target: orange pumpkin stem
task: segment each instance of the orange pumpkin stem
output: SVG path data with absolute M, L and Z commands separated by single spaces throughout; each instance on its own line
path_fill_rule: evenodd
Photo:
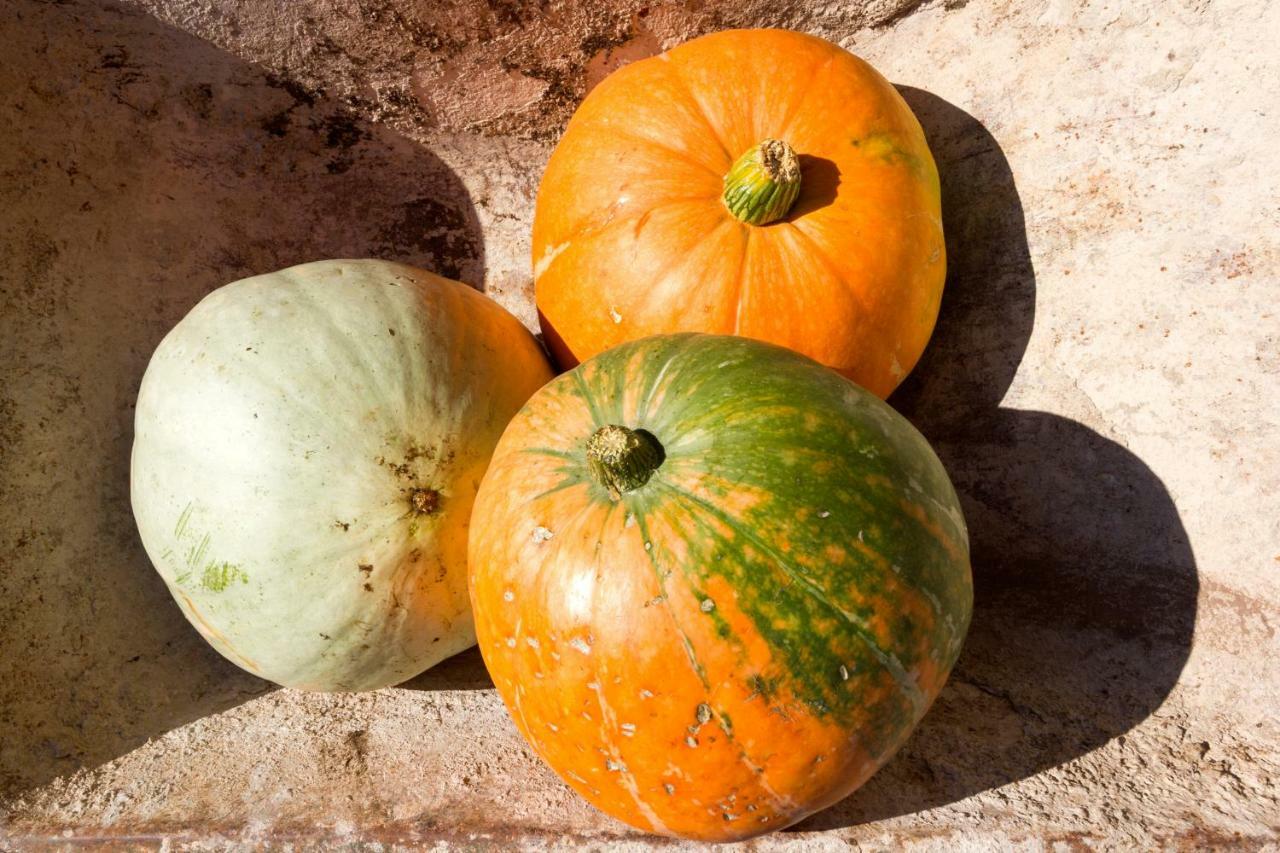
M 597 483 L 606 489 L 613 500 L 620 500 L 622 494 L 639 488 L 645 484 L 665 459 L 663 448 L 654 436 L 646 430 L 633 430 L 621 425 L 608 425 L 598 429 L 586 442 L 586 453 L 590 474 Z
M 789 211 L 799 194 L 801 181 L 801 171 L 798 157 L 790 145 L 782 140 L 767 138 L 743 154 L 734 164 L 724 178 L 723 200 L 730 212 L 743 223 L 754 225 L 764 225 L 784 217 Z

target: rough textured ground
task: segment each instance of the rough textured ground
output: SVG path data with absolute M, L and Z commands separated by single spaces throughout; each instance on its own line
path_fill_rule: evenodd
M 942 175 L 951 272 L 939 330 L 923 362 L 894 400 L 936 444 L 963 495 L 973 537 L 977 603 L 971 634 L 954 679 L 905 751 L 853 798 L 756 848 L 1039 846 L 1275 846 L 1280 835 L 1280 464 L 1274 439 L 1280 429 L 1280 173 L 1273 151 L 1280 125 L 1280 5 L 1226 0 L 793 3 L 532 3 L 213 0 L 146 0 L 135 5 L 10 0 L 0 21 L 0 561 L 0 848 L 104 839 L 150 847 L 168 834 L 195 847 L 443 842 L 500 848 L 650 843 L 586 807 L 524 748 L 472 651 L 399 688 L 351 697 L 277 691 L 218 658 L 184 622 L 139 547 L 126 501 L 133 396 L 149 354 L 164 332 L 209 289 L 246 275 L 321 257 L 380 256 L 419 264 L 476 284 L 532 324 L 527 237 L 536 183 L 551 142 L 583 91 L 610 68 L 704 29 L 753 22 L 782 23 L 840 40 L 898 82 L 927 129 Z

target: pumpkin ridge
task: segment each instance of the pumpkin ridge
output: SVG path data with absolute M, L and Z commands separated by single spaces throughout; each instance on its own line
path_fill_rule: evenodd
M 559 484 L 534 495 L 529 499 L 530 502 L 537 501 L 557 493 L 579 485 L 589 485 L 589 481 L 577 478 L 571 471 L 561 468 L 556 471 L 565 475 Z
M 326 300 L 313 298 L 313 290 L 334 286 L 333 282 L 304 285 L 298 280 L 304 298 L 292 300 L 297 309 L 317 319 L 316 329 L 341 330 L 342 335 L 328 335 L 328 344 L 323 349 L 326 365 L 333 368 L 335 384 L 345 387 L 343 380 L 358 366 L 371 363 L 367 351 L 363 350 L 344 326 L 337 321 L 338 311 L 336 305 Z M 389 399 L 386 382 L 380 371 L 364 371 L 364 376 L 376 384 L 375 391 L 376 399 Z M 379 291 L 376 296 L 368 301 L 387 302 Z M 338 358 L 330 360 L 329 353 L 334 353 Z
M 713 698 L 714 691 L 706 674 L 706 669 L 699 661 L 687 632 L 682 628 L 666 591 L 666 582 L 657 559 L 657 547 L 645 551 L 655 572 L 663 598 L 662 603 L 674 627 L 681 638 L 690 666 L 703 685 L 709 698 Z M 731 726 L 721 724 L 720 728 L 728 742 L 737 747 L 739 761 L 754 774 L 762 788 L 774 801 L 775 806 L 779 807 L 779 815 L 795 810 L 794 800 L 778 793 L 768 782 L 764 767 L 749 756 L 745 747 L 736 737 Z M 645 541 L 652 541 L 646 521 L 637 513 L 637 525 Z M 688 583 L 691 579 L 688 570 L 681 566 L 681 573 Z M 742 643 L 735 638 L 735 644 L 741 649 Z
M 820 76 L 832 65 L 839 54 L 830 51 L 827 58 L 818 64 L 810 78 L 800 90 L 802 94 L 798 97 L 785 117 L 779 124 L 779 130 L 774 136 L 785 139 L 788 131 L 808 99 L 809 94 L 815 89 L 815 85 Z
M 710 165 L 698 161 L 692 154 L 673 145 L 642 135 L 631 130 L 615 130 L 614 134 L 617 138 L 628 140 L 657 149 L 716 177 L 720 177 Z M 689 196 L 690 201 L 694 199 L 700 200 L 706 196 Z M 669 199 L 663 204 L 680 199 Z
M 519 449 L 519 453 L 548 456 L 566 461 L 570 461 L 581 462 L 581 455 L 570 451 L 565 451 L 543 446 L 538 446 L 534 447 L 527 447 Z
M 755 229 L 749 226 L 743 225 L 747 230 L 742 252 L 738 259 L 738 265 L 735 277 L 738 281 L 738 287 L 735 297 L 736 304 L 734 322 L 732 333 L 736 335 L 740 334 L 741 326 L 742 310 L 745 303 L 748 289 L 748 277 L 743 275 L 751 249 L 752 240 Z
M 705 668 L 698 659 L 689 635 L 683 628 L 672 606 L 667 592 L 666 579 L 658 562 L 653 548 L 645 548 L 648 561 L 653 569 L 662 597 L 662 602 L 682 642 L 689 663 L 693 671 L 708 692 L 712 689 Z M 647 521 L 642 512 L 635 512 L 636 525 L 644 541 L 649 543 L 653 542 Z
M 593 227 L 587 227 L 570 233 L 566 240 L 560 241 L 546 240 L 549 245 L 564 246 L 566 250 L 570 247 L 578 247 L 608 233 L 616 227 L 629 224 L 655 211 L 681 204 L 696 204 L 706 202 L 714 197 L 707 195 L 698 195 L 666 199 L 647 207 L 637 208 L 624 216 L 611 218 Z M 563 250 L 554 255 L 543 269 L 535 274 L 535 283 L 546 275 L 554 266 L 557 260 L 564 254 Z
M 723 153 L 727 162 L 731 164 L 735 157 L 729 150 L 727 145 L 721 137 L 705 108 L 693 89 L 680 71 L 676 62 L 669 59 L 663 59 L 663 64 L 669 72 L 669 76 L 676 80 L 693 106 L 705 125 L 711 137 Z
M 313 404 L 307 396 L 296 394 L 292 388 L 287 387 L 283 380 L 267 370 L 261 370 L 255 375 L 254 380 L 260 386 L 290 400 L 290 404 L 312 416 L 319 422 L 325 424 L 327 429 L 334 429 L 334 436 L 358 445 L 363 437 L 363 431 L 353 424 L 339 424 L 332 419 L 331 412 L 317 404 Z
M 599 427 L 605 425 L 607 421 L 597 404 L 581 369 L 574 369 L 570 374 L 573 378 L 574 383 L 581 398 L 588 409 L 595 426 Z
M 640 300 L 633 307 L 633 313 L 644 314 L 650 309 L 655 299 L 661 296 L 660 287 L 673 273 L 680 269 L 681 265 L 689 263 L 695 253 L 691 252 L 684 255 L 675 255 L 660 267 L 658 272 L 652 277 L 651 285 Z M 731 216 L 725 216 L 716 223 L 699 241 L 699 245 L 703 245 L 727 225 L 735 225 L 740 224 Z
M 622 759 L 622 753 L 615 740 L 610 735 L 617 735 L 621 731 L 617 715 L 612 706 L 606 701 L 604 685 L 607 681 L 607 667 L 601 666 L 595 680 L 596 686 L 588 689 L 595 694 L 600 713 L 600 730 L 602 742 L 611 745 L 612 759 L 616 762 L 621 784 L 632 800 L 638 812 L 650 823 L 651 831 L 669 835 L 670 830 L 658 816 L 651 806 L 641 798 L 638 783 L 634 773 Z M 610 506 L 605 513 L 601 531 L 608 526 L 608 518 L 614 508 Z M 591 608 L 591 622 L 596 621 L 594 587 Z
M 810 246 L 811 251 L 837 282 L 841 285 L 841 289 L 847 292 L 853 300 L 864 313 L 868 313 L 868 307 L 861 294 L 849 287 L 847 281 L 825 249 L 817 240 L 798 225 L 795 221 L 785 220 L 785 224 L 789 226 L 792 233 L 797 234 Z
M 637 405 L 636 416 L 636 423 L 647 423 L 649 418 L 649 408 L 667 372 L 688 347 L 689 341 L 693 339 L 693 334 L 687 333 L 680 337 L 678 345 L 672 346 L 669 356 L 650 381 L 648 381 L 645 395 Z
M 779 552 L 749 531 L 733 517 L 717 509 L 702 499 L 666 482 L 659 484 L 679 498 L 683 498 L 718 520 L 773 560 L 774 565 L 782 569 L 785 575 L 798 583 L 808 596 L 839 615 L 855 636 L 862 641 L 876 659 L 894 679 L 918 716 L 923 713 L 925 703 L 918 687 L 912 683 L 901 662 L 894 653 L 881 647 L 879 643 L 861 623 L 859 618 L 827 598 L 824 590 L 803 573 L 795 570 Z M 761 630 L 765 632 L 764 618 L 752 613 L 753 619 Z M 826 691 L 816 690 L 819 695 Z M 802 670 L 798 667 L 792 671 Z

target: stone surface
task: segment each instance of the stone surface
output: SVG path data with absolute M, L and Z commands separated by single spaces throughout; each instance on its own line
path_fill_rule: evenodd
M 443 842 L 498 848 L 612 845 L 641 850 L 651 842 L 589 809 L 535 759 L 512 728 L 473 650 L 394 690 L 333 697 L 274 689 L 221 660 L 185 623 L 140 549 L 127 504 L 132 402 L 147 357 L 164 332 L 207 291 L 236 278 L 319 257 L 380 256 L 418 264 L 478 285 L 533 327 L 528 236 L 536 183 L 553 139 L 582 93 L 612 67 L 704 30 L 756 22 L 816 31 L 863 55 L 897 83 L 925 125 L 941 171 L 951 273 L 937 334 L 920 366 L 893 400 L 936 445 L 962 493 L 973 539 L 977 600 L 973 628 L 954 678 L 903 753 L 854 796 L 793 830 L 755 843 L 762 849 L 1208 846 L 1274 847 L 1280 837 L 1280 463 L 1279 173 L 1272 148 L 1280 127 L 1280 5 L 1234 1 L 881 3 L 550 3 L 150 0 L 132 5 L 11 0 L 0 20 L 0 372 L 0 846 L 41 846 L 100 839 L 151 847 L 167 837 L 198 847 Z

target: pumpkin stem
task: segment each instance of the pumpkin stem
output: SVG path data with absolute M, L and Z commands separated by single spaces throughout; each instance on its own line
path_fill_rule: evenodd
M 433 513 L 440 505 L 440 494 L 436 490 L 428 488 L 413 488 L 409 494 L 409 503 L 412 511 L 419 515 Z
M 787 214 L 798 196 L 801 182 L 801 172 L 798 157 L 790 145 L 782 140 L 767 138 L 741 155 L 724 178 L 723 201 L 731 213 L 742 222 L 753 225 L 763 225 L 778 220 Z
M 586 453 L 590 474 L 596 482 L 607 490 L 614 501 L 619 500 L 622 494 L 642 487 L 665 459 L 665 452 L 655 437 L 646 430 L 633 430 L 620 425 L 607 425 L 597 430 L 586 442 Z

